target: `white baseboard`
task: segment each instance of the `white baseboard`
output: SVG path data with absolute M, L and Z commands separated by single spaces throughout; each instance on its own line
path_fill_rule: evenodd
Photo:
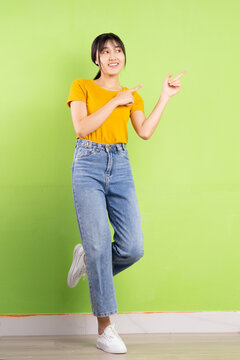
M 215 311 L 206 312 L 147 312 L 119 313 L 110 316 L 111 323 L 115 323 L 119 334 L 146 333 L 236 333 L 240 333 L 240 311 Z M 97 334 L 97 318 L 91 313 L 83 313 L 83 314 L 37 315 L 0 315 L 0 336 L 29 336 L 33 335 L 37 336 L 42 335 L 82 335 Z

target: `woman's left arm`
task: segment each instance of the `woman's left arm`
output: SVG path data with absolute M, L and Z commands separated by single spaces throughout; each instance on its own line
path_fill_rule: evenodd
M 133 126 L 135 130 L 141 138 L 147 140 L 151 137 L 155 130 L 160 120 L 163 111 L 170 98 L 174 95 L 180 91 L 181 85 L 179 79 L 186 71 L 183 71 L 170 81 L 169 78 L 174 74 L 172 73 L 168 74 L 163 83 L 161 95 L 156 105 L 151 113 L 148 118 L 145 118 L 143 111 L 136 111 L 132 113 L 131 119 Z

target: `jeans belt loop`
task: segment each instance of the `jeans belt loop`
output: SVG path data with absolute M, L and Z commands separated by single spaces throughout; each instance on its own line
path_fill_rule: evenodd
M 122 143 L 122 148 L 124 151 L 125 148 L 124 143 Z

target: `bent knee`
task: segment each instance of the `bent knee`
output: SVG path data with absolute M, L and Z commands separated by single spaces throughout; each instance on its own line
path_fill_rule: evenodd
M 131 257 L 134 261 L 137 261 L 144 256 L 144 249 L 142 248 L 134 248 L 133 250 L 132 248 Z

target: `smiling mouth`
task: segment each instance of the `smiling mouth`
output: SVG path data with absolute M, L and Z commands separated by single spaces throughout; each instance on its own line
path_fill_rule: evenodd
M 111 63 L 107 65 L 112 68 L 116 68 L 119 64 L 120 63 Z

